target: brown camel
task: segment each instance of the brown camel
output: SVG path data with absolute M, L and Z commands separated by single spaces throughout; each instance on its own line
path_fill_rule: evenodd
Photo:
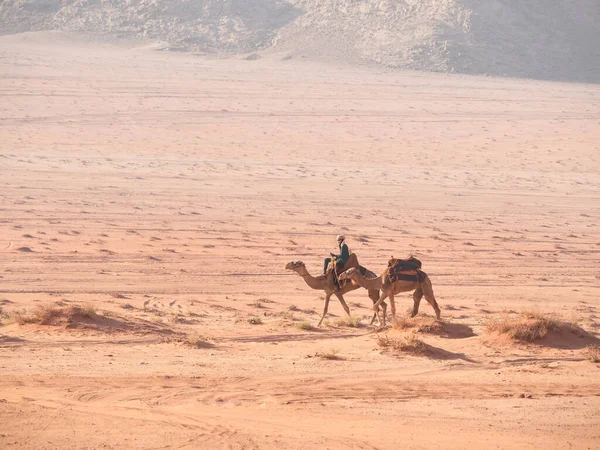
M 316 277 L 313 277 L 307 270 L 304 263 L 300 261 L 295 261 L 287 264 L 285 269 L 295 271 L 306 283 L 312 289 L 325 291 L 325 297 L 323 313 L 317 327 L 320 327 L 323 320 L 328 310 L 329 301 L 331 296 L 335 295 L 339 300 L 346 313 L 350 316 L 350 310 L 343 297 L 343 294 L 360 288 L 360 285 L 352 281 L 345 284 L 342 289 L 339 289 L 335 282 L 335 275 L 333 270 L 328 270 L 327 274 Z M 387 306 L 386 303 L 381 301 L 375 309 L 374 315 L 370 324 L 372 324 L 377 316 L 380 324 L 385 323 L 385 319 Z M 378 289 L 368 289 L 369 297 L 375 305 L 380 297 Z M 365 275 L 372 277 L 376 276 L 374 273 L 365 269 Z M 379 305 L 380 303 L 383 310 L 383 323 L 379 313 Z
M 414 305 L 411 317 L 417 316 L 421 299 L 424 295 L 427 301 L 434 309 L 437 319 L 440 319 L 440 309 L 435 299 L 431 282 L 428 276 L 419 269 L 420 275 L 418 278 L 422 281 L 413 281 L 399 280 L 392 282 L 389 277 L 387 268 L 380 277 L 365 277 L 356 268 L 351 268 L 340 275 L 339 280 L 350 279 L 366 289 L 371 290 L 381 289 L 381 295 L 378 301 L 373 305 L 376 312 L 379 305 L 385 298 L 389 297 L 391 306 L 391 310 L 394 322 L 396 321 L 396 312 L 395 308 L 394 295 L 402 292 L 415 291 L 413 294 Z

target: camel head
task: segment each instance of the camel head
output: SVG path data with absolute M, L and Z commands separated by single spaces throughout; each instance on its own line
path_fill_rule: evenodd
M 303 262 L 301 261 L 292 261 L 287 264 L 285 268 L 287 270 L 297 271 L 300 268 L 305 266 Z
M 351 268 L 339 275 L 339 279 L 342 280 L 349 279 L 347 278 L 352 278 L 352 275 L 356 272 L 357 268 L 353 267 L 354 268 Z

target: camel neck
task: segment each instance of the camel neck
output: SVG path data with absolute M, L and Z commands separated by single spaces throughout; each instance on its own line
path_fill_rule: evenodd
M 318 290 L 323 290 L 325 286 L 325 279 L 317 278 L 316 278 L 311 275 L 306 271 L 305 273 L 299 273 L 299 274 L 310 288 Z
M 382 277 L 380 276 L 376 278 L 367 278 L 363 276 L 360 272 L 356 271 L 353 278 L 359 285 L 369 290 L 376 289 L 380 289 L 382 284 Z

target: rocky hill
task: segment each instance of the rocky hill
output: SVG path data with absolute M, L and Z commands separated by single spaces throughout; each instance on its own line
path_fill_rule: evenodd
M 512 0 L 4 0 L 0 5 L 0 33 L 4 34 L 28 31 L 59 30 L 111 35 L 115 37 L 167 41 L 173 49 L 231 54 L 278 52 L 290 57 L 302 57 L 317 60 L 337 60 L 347 63 L 376 64 L 391 68 L 537 78 L 556 80 L 600 82 L 600 2 L 596 0 L 528 0 L 519 2 Z

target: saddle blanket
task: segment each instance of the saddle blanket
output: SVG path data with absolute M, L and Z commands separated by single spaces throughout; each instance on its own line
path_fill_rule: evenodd
M 420 270 L 408 270 L 410 271 L 405 271 L 389 272 L 388 275 L 391 282 L 400 281 L 398 280 L 407 281 L 423 281 L 425 277 L 425 273 Z
M 425 274 L 421 270 L 422 262 L 412 256 L 407 259 L 390 259 L 388 263 L 388 275 L 391 281 L 394 282 L 399 280 L 408 281 L 423 281 Z

